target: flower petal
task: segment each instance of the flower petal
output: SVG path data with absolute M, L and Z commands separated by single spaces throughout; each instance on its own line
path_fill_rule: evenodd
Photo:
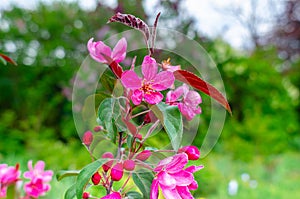
M 158 91 L 161 91 L 171 87 L 174 84 L 175 78 L 172 72 L 166 71 L 165 71 L 158 73 L 153 79 L 153 81 L 152 88 Z
M 204 168 L 204 166 L 203 165 L 197 166 L 193 165 L 188 167 L 184 170 L 191 173 L 192 173 L 196 172 Z
M 183 103 L 178 103 L 178 107 L 180 111 L 182 114 L 183 115 L 185 116 L 188 121 L 189 119 L 189 121 L 193 119 L 196 114 L 190 107 Z
M 142 73 L 144 77 L 147 81 L 153 80 L 153 79 L 156 75 L 158 70 L 158 66 L 157 65 L 156 60 L 148 55 L 146 57 L 145 55 L 142 65 Z
M 137 89 L 141 88 L 142 82 L 141 80 L 135 72 L 131 70 L 130 70 L 128 71 L 127 71 L 122 74 L 121 81 L 123 85 L 127 88 L 132 89 Z
M 140 90 L 136 89 L 136 91 L 135 89 L 132 95 L 131 94 L 131 98 L 132 102 L 136 105 L 139 105 L 141 102 L 143 98 L 143 92 Z
M 119 63 L 124 60 L 124 59 L 126 56 L 127 42 L 125 38 L 121 38 L 123 39 L 120 39 L 114 48 L 112 52 L 112 57 L 115 62 Z
M 202 101 L 201 97 L 199 93 L 195 91 L 189 91 L 186 95 L 184 100 L 185 102 L 186 103 L 191 105 L 196 106 L 201 103 L 202 103 Z
M 166 170 L 170 173 L 176 173 L 182 170 L 188 162 L 188 156 L 184 153 L 179 153 L 181 154 L 177 154 L 174 156 L 173 157 L 172 161 L 166 166 Z
M 155 178 L 152 182 L 150 192 L 150 199 L 157 199 L 158 197 L 158 180 L 156 179 Z
M 188 188 L 189 187 L 183 186 L 178 186 L 180 187 L 176 187 L 176 188 L 178 192 L 181 197 L 181 198 L 188 199 L 194 199 L 194 198 L 190 192 Z
M 118 192 L 114 192 L 101 198 L 102 199 L 122 199 L 121 194 Z
M 175 178 L 167 173 L 168 172 L 163 171 L 161 172 L 157 175 L 157 179 L 161 185 L 162 184 L 164 186 L 170 188 L 168 189 L 172 189 L 176 187 L 176 182 Z
M 198 188 L 198 183 L 194 180 L 188 187 L 189 190 L 197 190 Z
M 144 94 L 144 98 L 147 103 L 152 104 L 157 104 L 162 101 L 163 97 L 163 95 L 159 92 L 148 92 Z
M 35 170 L 39 172 L 43 172 L 44 171 L 45 163 L 44 161 L 39 161 L 35 164 L 34 169 Z
M 182 199 L 178 192 L 176 188 L 172 189 L 170 189 L 167 187 L 161 186 L 161 189 L 163 194 L 166 199 Z
M 194 177 L 192 173 L 182 170 L 183 171 L 180 171 L 176 173 L 171 174 L 171 176 L 175 179 L 177 186 L 187 186 L 191 184 L 194 180 Z
M 102 63 L 106 63 L 106 59 L 101 55 L 104 54 L 110 57 L 111 55 L 111 49 L 101 41 L 95 42 L 93 42 L 93 38 L 91 38 L 88 42 L 87 47 L 89 51 L 90 55 L 94 60 L 99 62 Z

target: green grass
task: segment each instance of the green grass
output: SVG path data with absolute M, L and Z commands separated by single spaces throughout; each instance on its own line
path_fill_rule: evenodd
M 209 182 L 214 184 L 208 184 L 210 190 L 215 190 L 209 186 L 214 186 L 216 192 L 214 193 L 206 195 L 205 198 L 212 199 L 227 199 L 231 198 L 244 199 L 249 199 L 274 198 L 279 199 L 300 198 L 300 154 L 292 153 L 288 153 L 265 157 L 255 157 L 252 162 L 245 163 L 237 160 L 233 160 L 228 156 L 223 156 L 212 154 L 207 157 L 201 162 L 207 167 L 203 170 L 197 173 L 197 177 L 202 175 L 207 176 L 207 173 L 213 172 L 209 176 L 213 178 L 215 173 L 216 178 L 214 179 L 210 179 Z M 236 180 L 239 186 L 237 194 L 233 196 L 230 196 L 227 191 L 229 180 Z M 241 177 L 243 173 L 249 174 L 250 178 L 248 181 L 243 181 Z M 201 181 L 199 181 L 199 192 L 205 192 L 206 187 L 201 185 Z M 250 186 L 255 181 L 258 186 Z M 202 193 L 196 193 L 200 195 Z

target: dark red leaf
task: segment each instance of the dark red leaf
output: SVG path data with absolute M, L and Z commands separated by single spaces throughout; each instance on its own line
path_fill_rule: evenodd
M 145 36 L 147 40 L 149 39 L 150 35 L 149 27 L 148 26 L 144 21 L 139 18 L 134 16 L 135 15 L 128 14 L 124 14 L 117 12 L 119 13 L 117 13 L 109 19 L 108 23 L 113 22 L 119 22 L 123 24 L 138 30 L 142 32 Z
M 5 60 L 10 63 L 14 65 L 18 65 L 17 64 L 14 60 L 7 56 L 1 53 L 0 52 L 0 56 Z
M 121 78 L 123 71 L 122 67 L 117 63 L 110 57 L 106 55 L 101 53 L 102 56 L 106 59 L 107 63 L 112 71 L 116 76 L 117 78 Z
M 194 74 L 190 72 L 183 70 L 178 70 L 173 73 L 176 79 L 189 85 L 196 89 L 201 91 L 208 95 L 214 99 L 218 102 L 226 109 L 227 109 L 230 114 L 232 113 L 231 110 L 231 109 L 227 100 L 222 94 L 220 91 L 219 91 L 214 87 Z

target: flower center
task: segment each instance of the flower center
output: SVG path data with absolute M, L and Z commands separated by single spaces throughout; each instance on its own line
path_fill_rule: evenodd
M 142 84 L 142 86 L 140 90 L 142 90 L 144 93 L 149 94 L 150 92 L 154 92 L 155 91 L 152 87 L 152 84 L 149 82 L 147 82 L 143 81 Z

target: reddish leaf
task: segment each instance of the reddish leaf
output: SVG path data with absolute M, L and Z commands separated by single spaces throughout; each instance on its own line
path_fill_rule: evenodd
M 6 61 L 14 65 L 18 65 L 17 64 L 14 60 L 7 56 L 1 53 L 0 52 L 0 56 Z
M 106 59 L 107 63 L 112 71 L 117 77 L 117 78 L 121 78 L 123 71 L 122 67 L 117 63 L 115 61 L 114 62 L 112 58 L 106 55 L 101 53 L 102 56 Z
M 194 74 L 190 72 L 183 70 L 178 70 L 173 73 L 176 79 L 189 85 L 196 89 L 201 91 L 208 95 L 214 99 L 218 102 L 226 109 L 227 109 L 230 114 L 232 113 L 229 105 L 227 99 L 223 96 L 221 92 L 219 91 L 214 87 Z
M 132 135 L 135 136 L 137 132 L 137 129 L 135 125 L 126 119 L 122 119 L 122 120 L 125 124 Z
M 138 30 L 142 32 L 145 36 L 147 40 L 149 39 L 150 35 L 149 27 L 148 26 L 144 21 L 139 18 L 134 16 L 135 15 L 128 14 L 124 14 L 117 12 L 119 13 L 117 13 L 109 19 L 108 23 L 113 22 L 119 22 L 123 24 Z

